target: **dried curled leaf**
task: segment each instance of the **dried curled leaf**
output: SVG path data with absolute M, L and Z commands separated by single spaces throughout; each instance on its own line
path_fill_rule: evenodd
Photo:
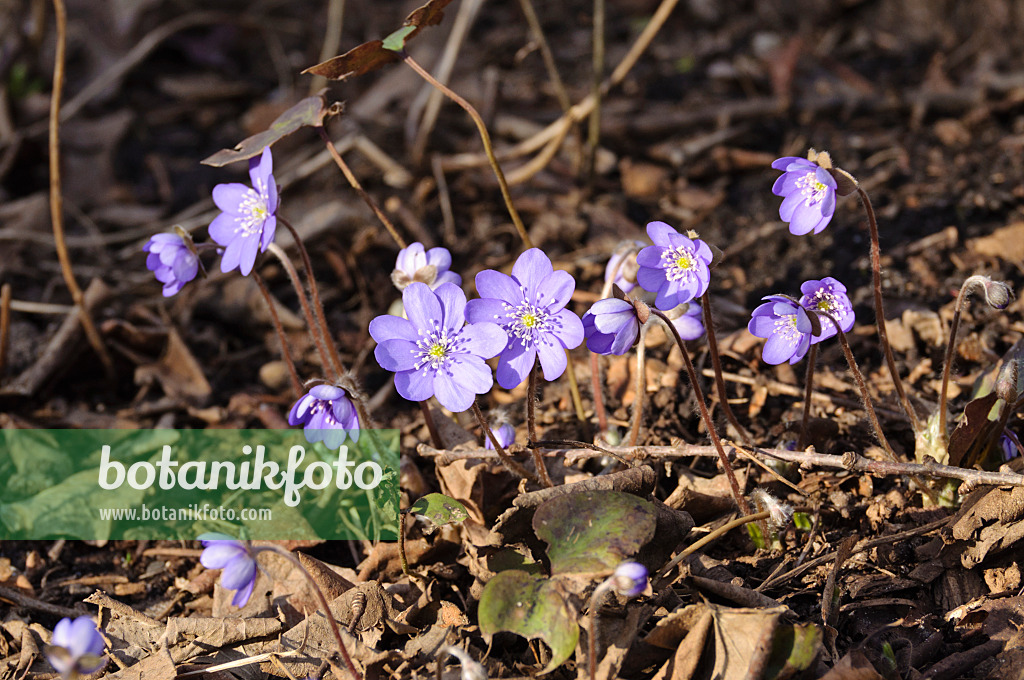
M 375 40 L 364 43 L 343 54 L 306 69 L 303 73 L 317 75 L 334 80 L 341 80 L 366 73 L 393 62 L 400 61 L 399 51 L 403 51 L 407 42 L 417 35 L 422 28 L 439 24 L 443 17 L 443 9 L 453 0 L 431 0 L 408 15 L 402 27 L 382 40 Z
M 279 116 L 268 129 L 244 139 L 232 149 L 223 149 L 203 160 L 202 164 L 218 167 L 234 162 L 251 158 L 261 154 L 266 147 L 305 126 L 314 127 L 322 126 L 325 118 L 335 112 L 334 107 L 327 107 L 325 97 L 322 93 L 305 98 Z

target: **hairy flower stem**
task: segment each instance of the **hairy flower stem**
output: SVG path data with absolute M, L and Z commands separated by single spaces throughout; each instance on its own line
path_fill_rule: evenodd
M 290 352 L 289 345 L 277 312 L 274 301 L 262 277 L 255 270 L 251 273 L 265 301 L 276 333 L 281 344 L 281 353 L 288 370 L 295 399 L 303 395 L 302 383 L 299 377 Z
M 276 243 L 271 242 L 267 249 L 280 261 L 288 276 L 294 288 L 307 323 L 309 333 L 314 341 L 321 359 L 322 366 L 329 380 L 333 382 L 338 378 L 328 350 L 318 330 L 319 327 L 312 312 L 300 279 L 294 265 L 283 250 Z
M 537 476 L 512 459 L 497 439 L 491 429 L 485 416 L 480 409 L 478 403 L 474 400 L 471 408 L 481 428 L 492 444 L 502 464 L 508 471 L 525 479 L 541 487 L 541 483 Z
M 342 363 L 335 343 L 328 326 L 309 254 L 299 233 L 290 222 L 277 214 L 277 219 L 288 229 L 299 251 L 304 267 L 312 305 L 321 333 L 326 345 L 334 367 L 339 375 L 345 375 L 346 369 Z
M 537 365 L 536 360 L 529 373 L 526 406 L 526 410 L 528 430 L 528 438 L 531 445 L 537 441 L 536 420 L 535 413 L 537 397 Z M 538 476 L 543 486 L 550 488 L 554 486 L 548 474 L 540 449 L 530 446 L 531 451 Z
M 443 448 L 444 446 L 443 442 L 438 431 L 431 412 L 428 399 L 420 402 L 419 403 L 425 423 L 427 427 L 434 446 Z
M 750 433 L 739 423 L 728 401 L 726 389 L 714 325 L 709 294 L 706 292 L 700 297 L 708 343 L 708 348 L 714 372 L 717 392 L 720 404 L 728 421 L 735 429 L 745 444 L 749 444 L 753 441 Z
M 598 423 L 598 431 L 603 435 L 608 429 L 608 422 L 603 398 L 601 372 L 600 362 L 598 354 L 591 352 L 590 358 L 592 397 L 594 403 L 595 413 Z
M 977 284 L 977 277 L 969 277 L 962 285 L 957 297 L 946 348 L 944 355 L 939 407 L 939 434 L 942 438 L 943 447 L 948 444 L 947 418 L 947 392 L 953 356 L 957 344 L 956 340 L 960 323 L 963 307 L 970 292 Z
M 613 578 L 609 578 L 602 582 L 593 592 L 590 598 L 588 616 L 589 622 L 588 645 L 588 667 L 590 680 L 596 680 L 596 668 L 597 664 L 596 651 L 596 645 L 598 618 L 597 614 L 599 602 L 614 588 Z
M 477 128 L 483 144 L 485 152 L 498 182 L 506 207 L 519 235 L 527 249 L 534 247 L 520 216 L 513 204 L 506 179 L 494 153 L 493 146 L 485 124 L 481 116 L 469 102 L 432 76 L 429 72 L 420 65 L 407 53 L 403 52 L 400 55 L 404 62 L 426 81 L 466 111 L 473 121 Z
M 730 485 L 731 490 L 738 507 L 743 514 L 747 515 L 751 514 L 751 509 L 740 488 L 732 467 L 725 452 L 704 398 L 697 375 L 683 340 L 669 318 L 658 309 L 651 307 L 649 312 L 655 315 L 664 322 L 675 340 L 681 352 L 684 363 L 702 419 L 718 454 Z
M 880 248 L 878 227 L 876 217 L 868 195 L 861 187 L 857 185 L 857 192 L 867 216 L 871 243 L 870 252 L 873 282 L 873 289 L 876 324 L 879 340 L 884 352 L 885 360 L 900 402 L 916 434 L 922 432 L 922 427 L 916 412 L 908 398 L 898 371 L 886 331 L 880 271 Z
M 345 646 L 336 620 L 322 591 L 314 578 L 296 557 L 292 553 L 277 545 L 270 545 L 259 549 L 270 550 L 282 556 L 295 566 L 308 582 L 316 596 L 326 618 L 341 655 L 349 672 L 355 680 L 363 680 L 355 666 Z
M 364 189 L 334 145 L 323 126 L 317 126 L 315 129 L 323 141 L 336 164 L 342 172 L 346 179 L 372 211 L 388 232 L 400 249 L 406 248 L 407 244 L 399 234 L 393 223 L 386 216 L 373 199 Z
M 407 512 L 399 512 L 399 550 L 402 569 L 405 576 L 411 576 L 407 559 L 406 544 L 406 538 Z
M 740 526 L 753 522 L 762 522 L 770 517 L 768 510 L 763 512 L 751 513 L 733 520 L 711 532 L 686 548 L 661 569 L 656 578 L 652 579 L 652 588 L 656 591 L 661 588 L 668 573 L 690 555 L 732 530 Z
M 811 344 L 807 354 L 807 367 L 805 377 L 805 387 L 804 400 L 800 431 L 797 442 L 797 450 L 803 450 L 807 445 L 808 431 L 808 425 L 813 389 L 817 350 L 817 344 Z
M 645 365 L 647 326 L 643 325 L 640 329 L 640 334 L 636 350 L 637 360 L 635 382 L 635 393 L 631 417 L 630 431 L 628 442 L 629 446 L 637 446 L 644 408 L 644 400 L 646 393 L 646 378 Z

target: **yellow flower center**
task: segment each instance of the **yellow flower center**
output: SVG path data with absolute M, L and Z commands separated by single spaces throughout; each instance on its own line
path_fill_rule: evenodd
M 434 343 L 429 349 L 427 353 L 429 357 L 435 359 L 439 359 L 444 358 L 446 353 L 446 349 L 443 345 L 439 343 Z
M 520 322 L 524 328 L 533 328 L 537 323 L 537 318 L 535 314 L 531 313 L 525 313 L 520 318 Z

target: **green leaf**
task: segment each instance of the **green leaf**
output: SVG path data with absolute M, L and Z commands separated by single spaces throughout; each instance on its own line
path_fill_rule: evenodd
M 322 125 L 324 118 L 330 111 L 322 94 L 318 94 L 302 100 L 279 116 L 268 129 L 244 139 L 233 149 L 224 149 L 203 160 L 202 164 L 218 167 L 234 162 L 251 158 L 261 154 L 266 147 L 305 126 L 316 127 Z
M 468 518 L 468 512 L 462 504 L 455 499 L 439 493 L 433 493 L 425 496 L 416 501 L 409 509 L 410 514 L 424 517 L 436 526 L 441 526 L 451 524 L 459 524 Z
M 410 35 L 418 30 L 418 27 L 413 25 L 407 25 L 395 31 L 385 38 L 382 43 L 382 48 L 396 52 L 403 52 L 406 40 Z
M 614 570 L 620 563 L 634 556 L 654 535 L 656 524 L 656 510 L 652 504 L 631 494 L 613 491 L 594 491 L 557 497 L 542 504 L 533 517 L 533 527 L 537 535 L 550 545 L 547 551 L 551 564 L 552 574 L 605 572 Z
M 820 652 L 822 643 L 822 631 L 817 625 L 810 623 L 801 625 L 780 625 L 775 632 L 764 676 L 765 680 L 784 680 L 795 677 L 814 664 Z
M 813 527 L 813 523 L 810 514 L 803 512 L 794 512 L 793 518 L 794 526 L 798 529 L 805 531 L 811 531 Z
M 478 616 L 481 633 L 489 638 L 499 632 L 511 632 L 530 639 L 540 639 L 550 647 L 553 657 L 541 673 L 547 673 L 561 666 L 573 653 L 578 642 L 579 628 L 575 621 L 574 613 L 560 593 L 558 584 L 554 581 L 516 570 L 502 572 L 489 581 L 484 588 L 479 601 Z

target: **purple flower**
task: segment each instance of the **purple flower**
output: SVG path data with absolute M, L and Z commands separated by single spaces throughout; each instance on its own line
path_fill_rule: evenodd
M 1000 438 L 999 443 L 1000 450 L 1004 461 L 1008 461 L 1017 456 L 1019 454 L 1016 441 L 1016 436 L 1005 429 Z
M 634 305 L 627 301 L 615 298 L 609 298 L 596 302 L 584 315 L 582 319 L 587 347 L 592 353 L 604 355 L 625 355 L 639 338 L 640 324 Z
M 204 549 L 200 557 L 200 563 L 208 569 L 222 569 L 220 583 L 222 587 L 236 591 L 232 601 L 232 606 L 241 607 L 247 603 L 253 591 L 257 575 L 257 565 L 254 553 L 245 542 L 233 539 L 202 540 Z
M 451 254 L 446 248 L 436 247 L 426 251 L 421 243 L 417 242 L 401 250 L 398 255 L 395 268 L 390 276 L 394 284 L 400 292 L 411 283 L 415 281 L 425 283 L 433 290 L 443 283 L 452 283 L 461 287 L 462 281 L 461 276 L 456 273 L 449 271 L 452 261 Z
M 837 319 L 844 333 L 850 332 L 854 324 L 855 317 L 851 302 L 846 293 L 846 287 L 839 281 L 831 277 L 826 277 L 820 280 L 811 280 L 804 282 L 801 286 L 801 293 L 800 304 L 807 310 L 826 312 Z M 812 336 L 811 343 L 815 344 L 832 337 L 837 334 L 835 326 L 826 316 L 818 315 L 822 333 L 816 337 Z
M 626 597 L 637 597 L 647 588 L 648 574 L 646 567 L 636 562 L 629 561 L 619 564 L 612 576 L 613 585 L 619 594 Z
M 655 221 L 647 224 L 647 232 L 654 245 L 644 248 L 637 256 L 638 269 L 637 280 L 642 288 L 657 295 L 655 306 L 663 311 L 668 310 L 702 295 L 707 290 L 710 280 L 710 264 L 714 255 L 706 243 L 698 239 L 689 239 L 664 222 Z
M 465 325 L 466 296 L 459 287 L 450 283 L 441 284 L 434 292 L 425 284 L 413 281 L 403 292 L 403 303 L 408 319 L 389 315 L 379 316 L 371 321 L 368 332 L 379 343 L 375 350 L 375 357 L 383 369 L 395 372 L 395 386 L 401 396 L 411 401 L 424 401 L 434 395 L 441 405 L 453 412 L 465 411 L 473 404 L 476 395 L 488 392 L 494 383 L 491 371 L 484 361 L 497 355 L 507 343 L 508 335 L 496 323 L 480 322 Z
M 772 167 L 785 173 L 774 182 L 772 190 L 775 195 L 784 197 L 779 213 L 782 220 L 789 223 L 791 234 L 802 235 L 810 232 L 819 233 L 826 228 L 831 220 L 835 210 L 837 182 L 826 169 L 807 159 L 796 157 L 784 157 L 773 162 Z
M 679 306 L 665 314 L 671 319 L 672 324 L 683 340 L 696 340 L 703 336 L 705 330 L 702 320 L 702 309 L 700 305 L 691 302 Z
M 197 276 L 199 265 L 199 259 L 193 248 L 180 234 L 162 233 L 153 236 L 145 245 L 143 249 L 149 253 L 146 262 L 147 268 L 154 272 L 155 278 L 163 284 L 163 294 L 166 298 L 176 294 L 190 281 Z
M 278 191 L 272 172 L 272 159 L 270 148 L 266 147 L 259 159 L 250 159 L 251 188 L 239 183 L 226 183 L 215 186 L 213 190 L 213 200 L 222 213 L 215 218 L 209 227 L 210 237 L 218 244 L 225 247 L 221 263 L 221 272 L 229 272 L 237 267 L 242 275 L 248 275 L 253 268 L 258 251 L 263 253 L 273 240 L 276 228 L 276 212 L 278 205 Z
M 638 268 L 637 259 L 638 252 L 646 246 L 645 242 L 637 240 L 625 241 L 620 244 L 607 263 L 605 274 L 605 283 L 615 283 L 626 294 L 635 287 Z
M 80 674 L 90 674 L 96 672 L 106 663 L 102 656 L 105 643 L 93 620 L 87 616 L 80 616 L 73 621 L 69 618 L 64 618 L 55 626 L 50 644 L 45 651 L 51 666 L 65 677 L 70 677 Z
M 503 448 L 507 448 L 513 444 L 515 440 L 515 431 L 512 425 L 508 423 L 503 423 L 498 426 L 492 428 L 495 438 Z M 495 449 L 492 443 L 490 437 L 485 435 L 485 449 Z
M 328 449 L 335 449 L 340 447 L 348 436 L 354 441 L 358 441 L 360 424 L 356 410 L 343 388 L 330 385 L 316 385 L 293 405 L 288 416 L 289 426 L 303 425 L 307 441 L 311 443 L 322 441 Z
M 520 255 L 513 267 L 511 276 L 492 270 L 481 271 L 476 277 L 476 285 L 481 298 L 470 301 L 467 307 L 467 317 L 472 324 L 487 321 L 499 324 L 508 334 L 508 343 L 501 352 L 496 372 L 497 381 L 504 389 L 513 389 L 522 383 L 539 358 L 545 380 L 552 381 L 562 375 L 567 365 L 566 350 L 576 348 L 584 340 L 584 328 L 578 316 L 565 308 L 575 288 L 574 278 L 565 271 L 555 271 L 550 260 L 540 249 L 532 248 Z
M 761 298 L 769 301 L 759 306 L 753 311 L 751 320 L 748 324 L 748 329 L 755 337 L 768 338 L 761 355 L 766 363 L 776 365 L 788 360 L 790 364 L 795 364 L 804 357 L 811 343 L 811 321 L 806 310 L 788 297 L 780 295 L 771 295 Z

